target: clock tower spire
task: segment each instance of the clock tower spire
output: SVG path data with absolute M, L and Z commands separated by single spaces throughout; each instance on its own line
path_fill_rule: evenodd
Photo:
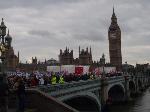
M 111 24 L 108 30 L 108 33 L 109 47 L 110 63 L 114 66 L 116 67 L 117 71 L 121 71 L 122 65 L 122 60 L 121 45 L 121 31 L 119 26 L 117 22 L 117 18 L 114 10 L 114 6 L 113 9 L 113 13 L 111 19 Z

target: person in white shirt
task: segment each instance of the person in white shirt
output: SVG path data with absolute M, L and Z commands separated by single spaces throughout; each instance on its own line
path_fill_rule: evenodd
M 41 77 L 39 80 L 39 85 L 44 85 L 44 79 Z

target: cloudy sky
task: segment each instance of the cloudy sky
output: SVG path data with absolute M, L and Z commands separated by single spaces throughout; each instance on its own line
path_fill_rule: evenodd
M 150 43 L 150 0 L 0 0 L 0 17 L 3 17 L 7 26 L 10 30 L 10 33 L 13 38 L 13 45 L 16 55 L 18 50 L 20 51 L 21 61 L 23 62 L 31 60 L 32 57 L 36 56 L 40 60 L 49 59 L 51 58 L 58 59 L 59 49 L 65 49 L 66 46 L 74 50 L 74 58 L 78 57 L 78 48 L 79 44 L 84 49 L 91 46 L 93 55 L 93 60 L 97 60 L 101 57 L 102 53 L 106 54 L 107 61 L 109 61 L 108 46 L 108 29 L 110 24 L 110 20 L 112 13 L 112 8 L 114 4 L 119 26 L 120 26 L 122 33 L 122 51 L 123 63 L 127 61 L 132 64 L 141 63 L 148 63 L 150 60 Z

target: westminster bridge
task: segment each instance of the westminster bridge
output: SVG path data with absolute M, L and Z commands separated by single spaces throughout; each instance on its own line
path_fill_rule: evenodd
M 77 82 L 66 83 L 62 84 L 51 85 L 43 86 L 39 86 L 36 88 L 31 89 L 27 89 L 28 93 L 28 102 L 30 105 L 30 107 L 38 108 L 40 110 L 36 112 L 39 112 L 44 109 L 44 111 L 42 112 L 47 112 L 51 109 L 52 112 L 58 112 L 58 110 L 61 110 L 61 112 L 79 112 L 77 111 L 84 112 L 100 112 L 102 104 L 103 105 L 109 98 L 114 103 L 119 102 L 123 102 L 128 100 L 132 97 L 131 96 L 141 92 L 148 87 L 150 83 L 150 79 L 149 75 L 139 75 L 141 74 L 134 76 L 129 75 L 98 78 L 91 80 L 92 79 L 86 80 L 81 80 Z

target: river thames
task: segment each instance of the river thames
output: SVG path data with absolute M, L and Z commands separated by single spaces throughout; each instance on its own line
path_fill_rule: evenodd
M 131 101 L 125 104 L 122 104 L 114 106 L 110 108 L 110 112 L 150 112 L 150 88 L 147 89 L 147 90 L 137 97 L 135 98 Z

